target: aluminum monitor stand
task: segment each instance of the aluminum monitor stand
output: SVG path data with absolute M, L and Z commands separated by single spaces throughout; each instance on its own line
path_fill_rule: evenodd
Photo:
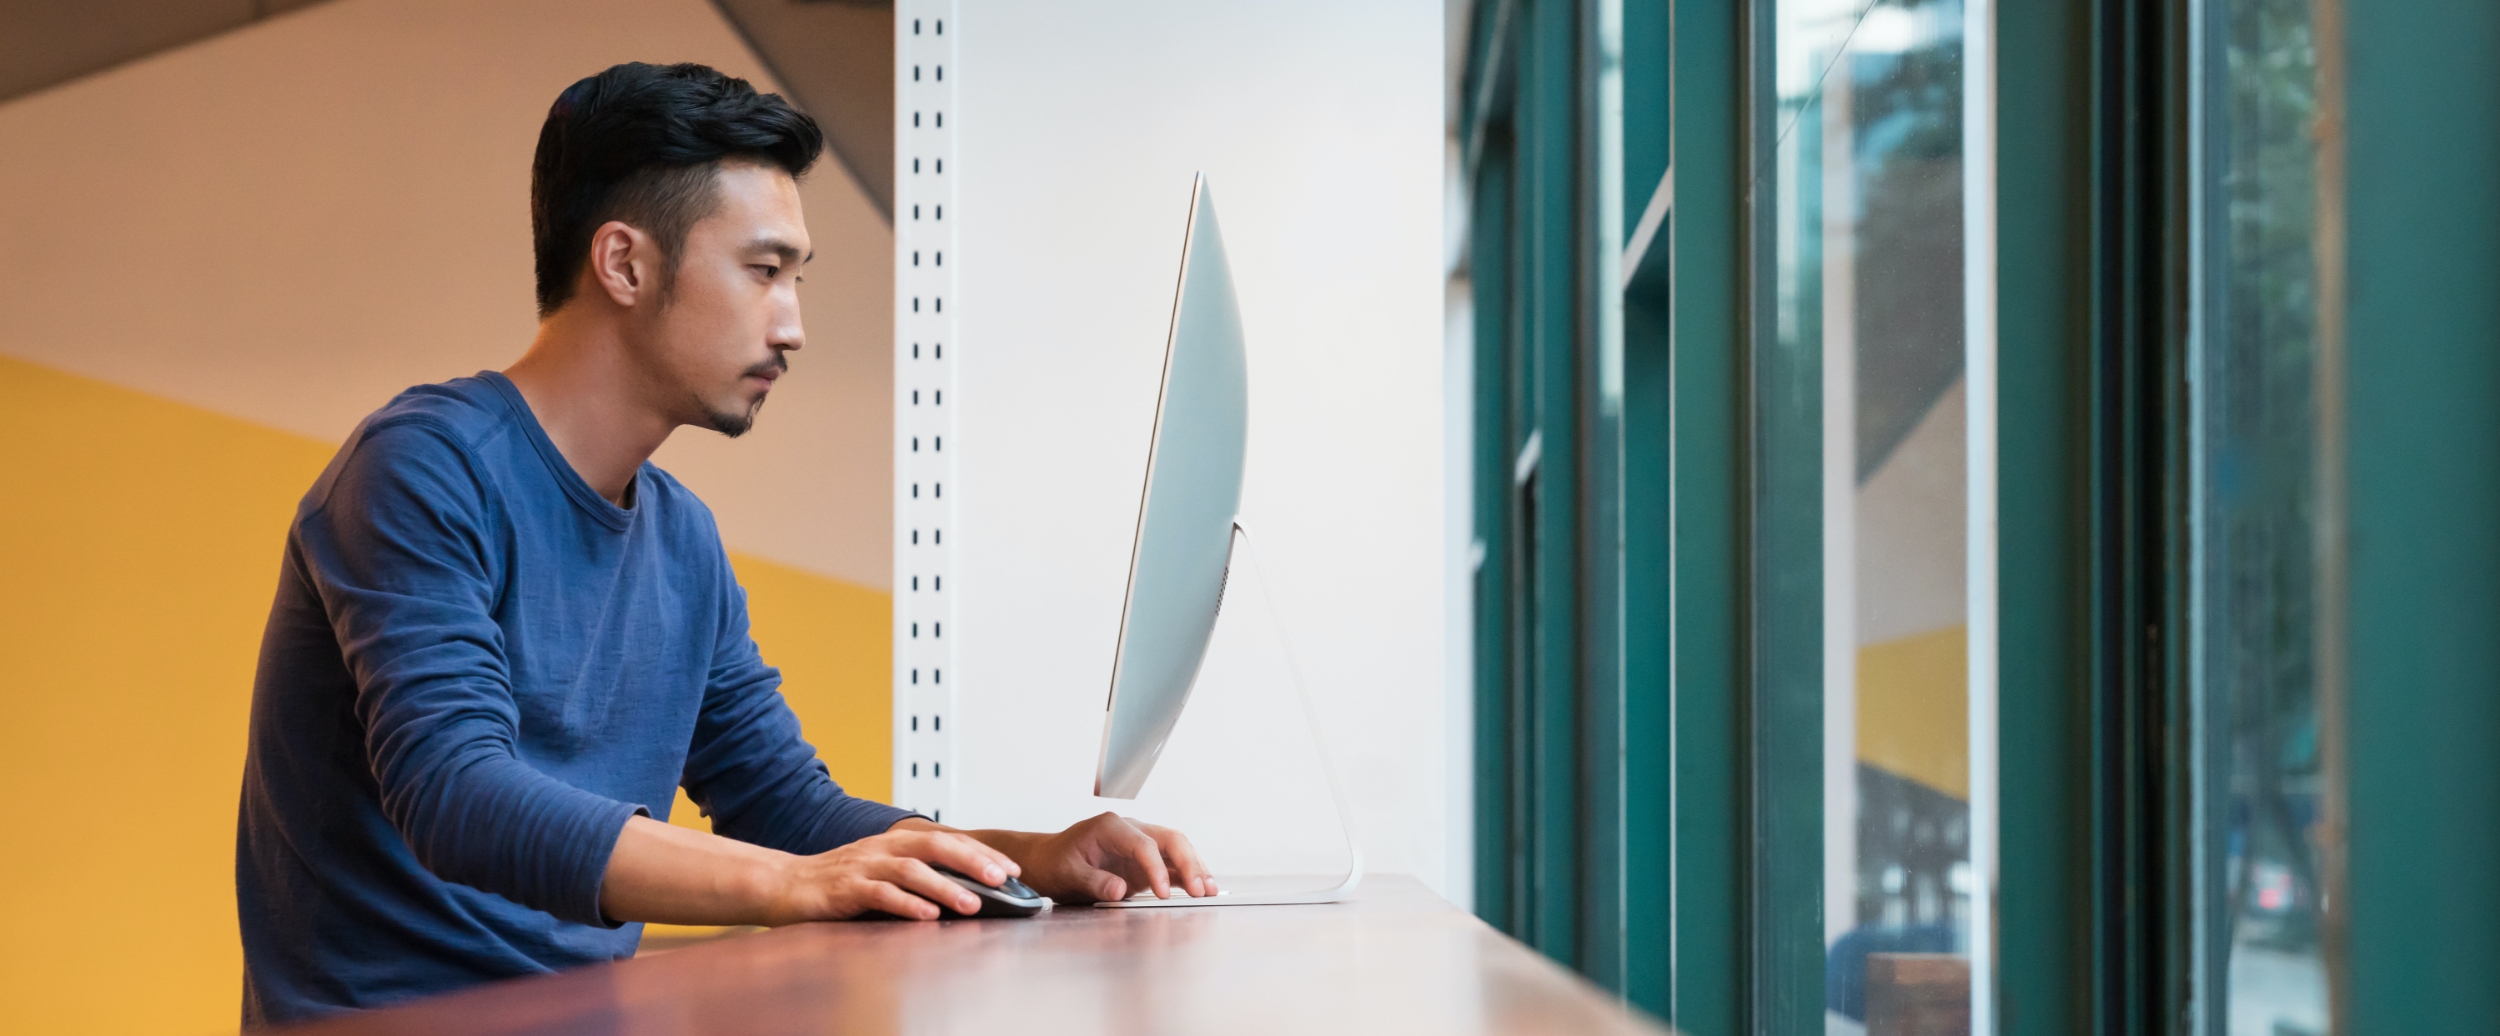
M 1266 571 L 1253 539 L 1238 516 L 1233 523 L 1233 535 L 1248 546 L 1253 569 L 1257 572 L 1268 607 L 1332 798 L 1349 857 L 1348 870 L 1336 886 L 1325 889 L 1269 893 L 1239 894 L 1224 892 L 1212 897 L 1191 897 L 1176 890 L 1171 899 L 1157 899 L 1149 889 L 1124 900 L 1096 904 L 1097 908 L 1162 908 L 1336 903 L 1352 896 L 1363 876 L 1363 856 L 1355 838 L 1349 805 L 1337 776 L 1315 710 L 1291 648 L 1281 608 L 1277 607 L 1275 584 Z

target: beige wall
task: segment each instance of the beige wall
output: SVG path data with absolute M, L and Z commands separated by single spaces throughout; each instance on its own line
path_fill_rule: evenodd
M 703 0 L 341 0 L 0 106 L 0 352 L 332 443 L 402 387 L 508 365 L 534 331 L 527 170 L 546 105 L 569 82 L 618 60 L 704 61 L 772 88 L 759 63 Z M 837 166 L 827 161 L 802 189 L 818 257 L 802 290 L 810 338 L 752 434 L 732 445 L 712 435 L 682 434 L 658 459 L 715 507 L 730 547 L 877 589 L 890 586 L 891 231 Z
M 12 806 L 0 832 L 0 1032 L 213 1032 L 236 1027 L 241 976 L 232 887 L 234 817 L 252 672 L 288 513 L 339 441 L 362 416 L 404 387 L 509 364 L 534 332 L 526 176 L 538 126 L 552 97 L 572 80 L 619 60 L 704 61 L 765 84 L 755 60 L 704 0 L 338 0 L 0 106 L 0 505 L 0 782 Z M 810 338 L 752 434 L 737 441 L 685 431 L 658 458 L 712 504 L 750 601 L 757 640 L 834 775 L 857 792 L 884 798 L 890 771 L 891 230 L 830 162 L 802 188 L 818 257 L 801 292 Z

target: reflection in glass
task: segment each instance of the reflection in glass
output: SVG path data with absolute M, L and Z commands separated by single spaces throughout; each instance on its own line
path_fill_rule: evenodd
M 2317 70 L 2310 0 L 2209 0 L 2196 5 L 2196 323 L 2191 345 L 2192 559 L 2192 668 L 2197 752 L 2195 802 L 2197 1030 L 2206 1036 L 2322 1036 L 2329 1027 L 2319 928 L 2326 897 L 2319 836 L 2326 777 L 2321 762 L 2315 645 L 2318 558 L 2316 412 L 2318 281 L 2315 255 Z
M 1964 23 L 1962 0 L 1777 0 L 1774 170 L 1777 341 L 1784 350 L 1821 359 L 1824 1024 L 1835 1035 L 1873 1031 L 1970 1032 L 1974 890 L 1969 723 L 1968 438 L 1965 373 Z

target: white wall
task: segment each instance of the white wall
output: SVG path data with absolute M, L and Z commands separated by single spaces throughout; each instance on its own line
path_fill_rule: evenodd
M 1444 886 L 1452 867 L 1446 650 L 1445 577 L 1442 201 L 1442 9 L 1437 1 L 1232 3 L 1119 0 L 1044 5 L 963 0 L 899 6 L 898 21 L 949 10 L 953 197 L 955 360 L 952 514 L 955 708 L 950 823 L 1051 829 L 1105 808 L 1184 828 L 1224 873 L 1325 872 L 1342 861 L 1334 823 L 1256 579 L 1240 569 L 1194 698 L 1144 795 L 1132 805 L 1089 797 L 1192 174 L 1206 172 L 1227 239 L 1250 345 L 1251 427 L 1243 507 L 1286 603 L 1283 614 L 1353 800 L 1371 866 Z M 905 170 L 916 142 L 907 113 L 898 128 Z

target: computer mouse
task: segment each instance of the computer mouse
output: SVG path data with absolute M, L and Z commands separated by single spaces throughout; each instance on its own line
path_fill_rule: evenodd
M 1005 878 L 998 887 L 993 887 L 943 866 L 930 864 L 937 873 L 963 887 L 980 899 L 981 906 L 971 917 L 1028 917 L 1037 913 L 1045 906 L 1046 899 L 1012 876 Z M 940 903 L 942 917 L 968 916 Z

